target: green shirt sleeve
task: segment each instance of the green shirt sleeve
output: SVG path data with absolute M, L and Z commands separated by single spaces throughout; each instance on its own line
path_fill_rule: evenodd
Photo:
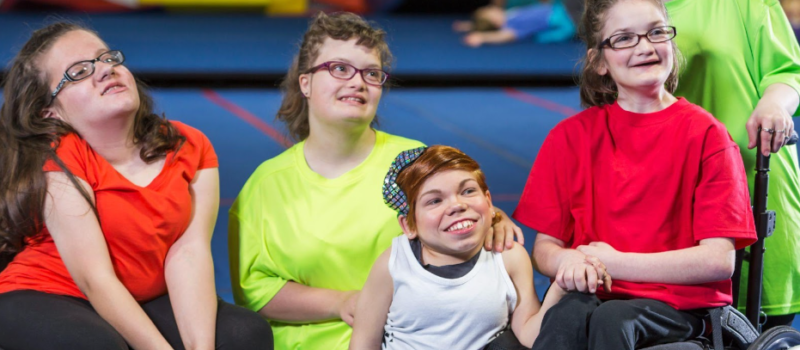
M 247 201 L 246 196 L 237 199 L 230 211 L 228 232 L 230 265 L 232 289 L 235 303 L 257 312 L 269 302 L 288 281 L 278 276 L 276 272 L 277 267 L 269 256 L 264 242 L 266 235 L 263 227 L 260 223 L 262 219 L 259 215 L 252 215 L 258 205 L 257 201 Z M 243 199 L 248 203 L 239 203 Z
M 786 16 L 778 0 L 760 0 L 758 1 L 749 1 L 749 8 L 747 12 L 755 23 L 745 21 L 749 28 L 758 28 L 752 32 L 748 31 L 748 39 L 755 55 L 755 77 L 761 77 L 758 86 L 759 96 L 763 96 L 769 86 L 776 83 L 782 83 L 791 87 L 800 95 L 800 47 Z

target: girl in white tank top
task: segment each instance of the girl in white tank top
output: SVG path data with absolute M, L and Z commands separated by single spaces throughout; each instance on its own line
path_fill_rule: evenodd
M 394 239 L 391 247 L 378 257 L 358 300 L 350 349 L 481 349 L 509 326 L 522 345 L 530 348 L 539 332 L 543 314 L 565 294 L 557 285 L 552 286 L 541 304 L 536 297 L 533 281 L 533 271 L 527 251 L 519 244 L 501 253 L 486 252 L 481 248 L 496 216 L 484 175 L 475 161 L 455 148 L 439 145 L 402 152 L 392 165 L 382 188 L 387 205 L 398 211 L 398 219 L 405 235 Z M 599 276 L 605 276 L 605 284 L 610 287 L 610 279 L 605 273 L 605 267 L 595 259 L 587 259 L 587 263 L 596 267 Z

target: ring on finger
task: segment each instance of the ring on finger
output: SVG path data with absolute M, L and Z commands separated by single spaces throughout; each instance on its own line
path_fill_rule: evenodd
M 775 133 L 785 133 L 786 130 L 785 129 L 783 130 L 775 130 Z
M 771 128 L 763 128 L 762 130 L 768 133 L 769 134 L 774 134 L 775 132 L 775 130 Z

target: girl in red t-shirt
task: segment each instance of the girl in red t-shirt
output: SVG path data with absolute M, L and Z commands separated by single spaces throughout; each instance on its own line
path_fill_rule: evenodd
M 0 270 L 0 348 L 27 349 L 61 348 L 76 349 L 178 349 L 187 348 L 272 349 L 270 325 L 253 312 L 219 301 L 215 293 L 210 243 L 218 209 L 219 195 L 218 161 L 211 145 L 203 133 L 181 123 L 167 121 L 152 112 L 152 99 L 123 64 L 123 52 L 109 49 L 95 33 L 73 24 L 56 23 L 35 31 L 11 63 L 4 85 L 4 102 L 0 114 L 0 163 L 4 166 L 0 181 Z
M 538 231 L 533 254 L 537 269 L 565 290 L 572 291 L 547 313 L 533 349 L 632 349 L 693 338 L 701 333 L 703 309 L 730 304 L 735 249 L 751 244 L 756 239 L 744 168 L 737 147 L 721 124 L 699 107 L 672 95 L 677 83 L 678 52 L 673 41 L 677 30 L 670 26 L 662 0 L 588 0 L 583 20 L 587 52 L 580 85 L 582 102 L 588 109 L 559 123 L 548 135 L 538 154 L 514 217 Z M 599 257 L 615 281 L 611 293 L 598 289 L 596 272 L 582 263 L 587 255 Z

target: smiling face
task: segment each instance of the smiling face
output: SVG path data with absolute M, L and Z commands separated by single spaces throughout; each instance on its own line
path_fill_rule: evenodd
M 673 67 L 675 56 L 671 42 L 652 43 L 643 36 L 635 47 L 621 49 L 613 49 L 605 46 L 600 52 L 602 56 L 601 63 L 596 72 L 601 75 L 609 74 L 617 86 L 617 90 L 622 98 L 628 95 L 645 93 L 649 94 L 659 89 L 663 89 Z M 605 16 L 606 20 L 601 35 L 602 40 L 616 34 L 625 32 L 643 34 L 654 28 L 668 25 L 665 15 L 651 0 L 620 0 L 608 10 Z
M 474 172 L 461 170 L 449 170 L 434 174 L 423 183 L 418 194 L 414 211 L 409 214 L 415 217 L 415 229 L 410 228 L 404 215 L 399 218 L 405 234 L 411 239 L 419 237 L 424 249 L 464 261 L 475 255 L 482 247 L 485 237 L 492 224 L 492 206 L 489 191 L 482 191 Z
M 325 67 L 314 72 L 300 75 L 299 79 L 301 92 L 308 98 L 309 112 L 309 119 L 312 134 L 315 127 L 368 126 L 374 119 L 382 93 L 382 87 L 366 84 L 360 74 L 355 74 L 349 81 L 333 77 Z M 381 60 L 377 50 L 356 44 L 357 38 L 345 41 L 327 38 L 319 48 L 318 56 L 311 66 L 315 67 L 325 62 L 334 61 L 346 63 L 360 69 L 372 68 L 381 69 Z
M 52 105 L 45 110 L 45 115 L 66 121 L 80 132 L 85 126 L 104 122 L 109 118 L 128 117 L 132 119 L 139 106 L 139 97 L 135 81 L 129 70 L 122 65 L 113 66 L 103 62 L 95 62 L 95 72 L 87 78 L 79 81 L 65 83 Z M 92 33 L 80 29 L 65 34 L 56 41 L 50 50 L 44 53 L 40 60 L 40 68 L 47 74 L 50 90 L 55 90 L 66 70 L 77 62 L 94 59 L 109 49 L 102 40 Z

